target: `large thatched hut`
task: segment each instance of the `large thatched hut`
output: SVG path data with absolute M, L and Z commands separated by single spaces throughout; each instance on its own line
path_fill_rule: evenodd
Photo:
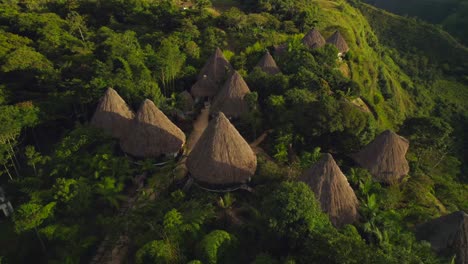
M 314 28 L 307 33 L 302 40 L 302 43 L 308 47 L 313 49 L 322 47 L 326 44 L 326 40 L 325 39 L 318 30 Z
M 205 64 L 198 76 L 198 80 L 202 80 L 205 76 L 213 81 L 219 85 L 225 78 L 228 72 L 232 71 L 232 67 L 228 60 L 224 56 L 221 49 L 217 48 L 214 53 L 213 53 Z
M 273 75 L 277 74 L 281 72 L 274 59 L 268 51 L 267 51 L 257 64 L 256 67 L 258 67 L 263 71 L 269 74 Z
M 337 55 L 341 56 L 345 54 L 345 53 L 349 51 L 349 47 L 347 43 L 344 38 L 339 31 L 335 31 L 335 32 L 332 36 L 328 38 L 326 42 L 330 44 L 335 45 L 339 52 L 339 54 Z
M 200 138 L 187 158 L 187 167 L 192 177 L 199 182 L 214 185 L 228 185 L 246 183 L 255 174 L 257 163 L 256 156 L 249 145 L 236 129 L 225 116 L 223 113 L 220 113 L 212 119 Z
M 323 155 L 321 159 L 301 175 L 300 180 L 308 184 L 315 194 L 320 203 L 322 210 L 328 214 L 332 223 L 336 226 L 340 227 L 346 224 L 350 224 L 356 221 L 358 217 L 358 200 L 346 177 L 342 172 L 331 155 L 327 153 Z
M 236 70 L 228 79 L 218 94 L 213 101 L 211 108 L 211 113 L 223 112 L 226 116 L 236 118 L 248 111 L 248 105 L 244 98 L 250 91 L 250 90 L 243 78 Z
M 170 121 L 164 113 L 160 111 L 152 101 L 146 99 L 141 105 L 133 122 L 131 131 L 121 141 L 121 147 L 125 152 L 137 157 L 150 158 L 156 158 L 162 155 L 173 155 L 178 153 L 184 145 L 186 139 L 184 133 L 174 124 Z
M 193 97 L 197 99 L 207 97 L 212 97 L 216 95 L 218 93 L 219 89 L 219 85 L 217 85 L 210 77 L 209 79 L 207 75 L 205 75 L 195 83 L 191 88 L 191 93 Z
M 114 89 L 108 88 L 103 96 L 100 100 L 93 116 L 91 120 L 91 125 L 95 127 L 100 128 L 106 131 L 116 138 L 123 138 L 127 132 L 132 119 L 134 118 L 134 114 L 123 99 L 119 95 Z
M 409 171 L 409 166 L 405 156 L 409 146 L 409 141 L 406 139 L 389 130 L 386 130 L 378 136 L 370 143 L 359 152 L 351 156 L 361 166 L 369 170 L 370 172 L 376 180 L 389 184 L 394 184 L 399 182 Z
M 450 257 L 456 254 L 455 262 L 458 264 L 464 264 L 468 263 L 468 214 L 462 211 L 458 211 L 448 215 L 446 215 L 430 221 L 417 227 L 416 232 L 416 237 L 420 240 L 425 240 L 429 242 L 434 250 L 440 254 Z

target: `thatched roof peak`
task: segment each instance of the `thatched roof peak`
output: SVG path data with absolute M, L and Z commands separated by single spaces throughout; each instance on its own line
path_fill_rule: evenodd
M 266 51 L 266 52 L 256 66 L 263 70 L 265 72 L 272 75 L 277 74 L 281 72 L 274 59 L 269 52 L 270 51 Z
M 409 166 L 405 156 L 409 146 L 409 141 L 390 130 L 386 130 L 375 138 L 375 139 L 360 151 L 352 156 L 357 163 L 363 167 L 369 170 L 376 180 L 390 184 L 394 184 L 400 181 L 402 177 L 408 174 L 409 170 Z
M 124 151 L 134 156 L 147 158 L 154 157 L 158 157 L 164 154 L 170 154 L 177 153 L 182 147 L 185 142 L 185 135 L 176 125 L 171 122 L 163 112 L 161 112 L 151 100 L 146 99 L 141 105 L 134 120 L 132 129 L 128 134 L 121 142 L 121 146 Z
M 205 76 L 209 78 L 214 82 L 218 84 L 223 81 L 225 77 L 228 72 L 232 71 L 232 67 L 228 60 L 224 56 L 220 48 L 216 48 L 215 52 L 212 54 L 200 72 L 198 76 L 198 80 L 201 80 Z
M 309 169 L 304 172 L 300 178 L 300 180 L 308 184 L 315 194 L 321 205 L 322 210 L 328 214 L 332 223 L 336 226 L 340 227 L 346 224 L 350 224 L 356 221 L 358 217 L 358 200 L 346 177 L 342 172 L 336 163 L 331 154 L 327 153 L 322 155 L 322 158 Z
M 346 53 L 348 50 L 349 52 L 349 47 L 347 43 L 339 31 L 337 30 L 332 36 L 327 39 L 327 43 L 335 45 L 340 53 Z
M 429 242 L 434 250 L 441 254 L 446 253 L 446 255 L 452 256 L 456 253 L 456 264 L 463 264 L 468 263 L 468 214 L 462 211 L 458 211 L 432 220 L 417 227 L 416 230 L 416 237 L 420 240 L 425 240 Z
M 223 113 L 220 113 L 212 119 L 200 138 L 187 158 L 187 166 L 191 174 L 197 181 L 214 185 L 227 185 L 238 184 L 248 182 L 255 172 L 257 164 L 256 156 L 249 145 Z
M 246 94 L 250 93 L 250 90 L 248 86 L 241 75 L 236 71 L 235 70 L 231 76 L 228 79 L 218 94 L 213 101 L 211 108 L 211 113 L 222 112 L 229 117 L 238 117 L 242 114 L 248 111 L 248 107 L 247 103 L 244 99 Z
M 308 32 L 304 37 L 302 40 L 303 44 L 310 48 L 318 48 L 322 47 L 326 44 L 326 40 L 325 39 L 317 29 L 314 28 Z
M 119 139 L 124 137 L 128 131 L 129 122 L 135 117 L 133 112 L 115 90 L 109 87 L 100 101 L 91 120 L 91 125 L 105 130 L 109 133 L 114 137 Z

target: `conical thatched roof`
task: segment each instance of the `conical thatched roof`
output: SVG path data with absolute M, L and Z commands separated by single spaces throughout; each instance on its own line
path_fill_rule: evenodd
M 198 78 L 198 80 L 202 79 L 205 75 L 216 83 L 218 84 L 224 80 L 226 73 L 232 71 L 232 67 L 228 60 L 224 56 L 221 50 L 218 47 L 210 57 L 200 72 Z
M 353 155 L 354 160 L 363 167 L 369 170 L 376 180 L 390 184 L 393 184 L 399 182 L 403 176 L 407 175 L 409 171 L 409 166 L 405 156 L 409 146 L 409 141 L 406 139 L 389 130 L 387 130 L 378 136 L 358 153 Z
M 178 107 L 183 111 L 188 112 L 193 110 L 194 102 L 194 101 L 190 93 L 185 90 L 184 91 L 180 93 L 177 95 L 178 103 Z
M 322 210 L 328 214 L 332 223 L 338 227 L 355 222 L 358 217 L 358 201 L 356 196 L 347 179 L 338 166 L 331 155 L 327 153 L 322 156 L 322 158 L 309 169 L 304 172 L 300 178 L 300 180 L 308 184 L 314 192 L 321 205 Z
M 248 111 L 248 105 L 244 98 L 246 94 L 250 93 L 250 90 L 246 83 L 240 74 L 236 70 L 228 79 L 218 94 L 213 101 L 211 108 L 211 113 L 222 112 L 229 117 L 238 117 L 242 114 Z
M 187 166 L 192 176 L 198 181 L 205 183 L 216 185 L 227 185 L 247 182 L 254 174 L 256 170 L 257 162 L 256 157 L 249 145 L 225 116 L 223 113 L 219 113 L 216 117 L 212 119 L 200 138 L 187 158 Z
M 146 99 L 141 105 L 136 117 L 133 122 L 133 127 L 126 137 L 121 142 L 121 146 L 124 151 L 134 156 L 147 158 L 154 157 L 158 157 L 163 154 L 170 154 L 178 152 L 181 149 L 185 142 L 185 134 L 175 125 L 169 120 L 165 114 L 158 109 L 152 101 Z
M 195 97 L 211 97 L 215 96 L 218 92 L 219 90 L 219 86 L 211 79 L 206 75 L 205 75 L 200 79 L 192 86 L 191 90 L 191 94 Z
M 123 138 L 127 132 L 129 127 L 130 123 L 134 116 L 134 114 L 124 101 L 114 89 L 108 88 L 104 95 L 101 99 L 91 120 L 91 125 L 105 130 L 109 133 L 116 138 Z
M 318 48 L 322 47 L 326 44 L 326 40 L 324 38 L 318 30 L 314 28 L 307 33 L 302 40 L 303 44 L 310 48 Z
M 416 231 L 416 237 L 421 240 L 425 240 L 431 243 L 432 248 L 439 253 L 444 254 L 449 257 L 456 253 L 456 264 L 464 264 L 468 263 L 468 214 L 462 211 L 459 211 L 433 220 L 419 226 Z
M 261 59 L 256 66 L 257 67 L 259 67 L 265 72 L 272 75 L 280 73 L 280 70 L 277 65 L 275 61 L 269 52 L 267 51 L 263 57 Z
M 349 49 L 348 45 L 343 37 L 339 31 L 336 31 L 332 36 L 327 39 L 327 43 L 332 44 L 336 46 L 340 53 L 345 53 L 350 50 Z

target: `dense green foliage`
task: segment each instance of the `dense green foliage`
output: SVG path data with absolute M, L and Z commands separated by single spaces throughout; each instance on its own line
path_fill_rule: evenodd
M 310 0 L 204 1 L 141 0 L 27 1 L 0 2 L 0 182 L 16 211 L 12 218 L 0 218 L 0 263 L 88 263 L 103 248 L 111 248 L 118 241 L 130 241 L 126 246 L 127 258 L 136 263 L 447 263 L 452 256 L 436 256 L 427 242 L 416 241 L 413 232 L 417 224 L 457 210 L 468 210 L 467 148 L 468 50 L 443 30 L 415 20 L 397 16 L 358 2 Z M 117 140 L 88 125 L 99 98 L 107 87 L 113 87 L 134 110 L 147 97 L 188 133 L 191 127 L 173 116 L 183 104 L 178 93 L 190 88 L 203 64 L 216 47 L 220 47 L 235 69 L 241 73 L 252 91 L 246 98 L 250 111 L 233 123 L 249 142 L 266 131 L 270 132 L 259 150 L 257 171 L 250 184 L 254 192 L 240 190 L 226 194 L 208 192 L 196 187 L 184 188 L 175 162 L 154 166 L 155 160 L 135 160 L 122 153 Z M 340 229 L 333 228 L 308 185 L 297 182 L 297 176 L 320 158 L 320 152 L 332 153 L 355 191 L 360 203 L 360 221 Z M 407 156 L 412 170 L 403 182 L 395 186 L 383 186 L 373 181 L 368 172 L 360 168 L 348 158 L 385 129 L 393 129 L 411 141 Z M 331 45 L 309 51 L 302 45 L 301 38 L 311 27 L 317 27 L 326 38 L 339 29 L 351 48 L 343 59 L 337 59 L 337 48 Z M 286 52 L 273 55 L 282 73 L 270 76 L 254 66 L 266 50 L 286 42 Z

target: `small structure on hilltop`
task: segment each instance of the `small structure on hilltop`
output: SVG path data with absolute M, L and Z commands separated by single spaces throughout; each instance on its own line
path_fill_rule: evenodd
M 212 185 L 222 186 L 247 183 L 256 171 L 257 161 L 256 157 L 250 146 L 225 116 L 223 113 L 219 113 L 216 117 L 212 119 L 200 138 L 187 158 L 187 166 L 191 175 L 196 181 Z
M 236 70 L 228 79 L 218 94 L 215 98 L 211 107 L 211 113 L 223 112 L 227 117 L 231 118 L 235 118 L 240 117 L 244 113 L 248 112 L 248 105 L 244 98 L 246 94 L 250 93 L 250 90 L 243 78 Z
M 194 107 L 194 101 L 190 93 L 185 90 L 184 91 L 178 94 L 177 97 L 177 106 L 185 113 L 192 112 Z
M 95 127 L 100 128 L 106 131 L 116 138 L 121 139 L 127 134 L 129 126 L 131 121 L 134 117 L 133 111 L 129 108 L 125 102 L 114 89 L 108 88 L 104 95 L 101 99 L 91 120 L 91 125 Z
M 460 264 L 464 264 L 468 263 L 468 214 L 462 211 L 458 211 L 448 215 L 446 215 L 430 221 L 417 227 L 416 232 L 416 237 L 420 240 L 425 240 L 429 242 L 434 250 L 440 254 L 450 257 L 456 254 L 455 263 Z
M 349 47 L 347 43 L 339 31 L 335 31 L 335 32 L 332 36 L 327 39 L 327 43 L 335 45 L 339 52 L 338 55 L 340 57 L 344 56 L 345 53 L 349 51 Z
M 307 47 L 312 49 L 319 48 L 325 46 L 326 42 L 326 40 L 325 39 L 317 29 L 314 28 L 308 32 L 304 37 L 302 40 L 302 43 L 307 46 Z
M 233 68 L 229 62 L 224 56 L 220 48 L 216 48 L 215 52 L 212 54 L 200 72 L 198 76 L 198 81 L 206 77 L 210 79 L 218 85 L 225 79 L 227 73 L 231 72 Z
M 342 172 L 331 155 L 327 153 L 322 156 L 322 158 L 309 169 L 304 172 L 300 178 L 300 180 L 308 184 L 315 194 L 321 205 L 322 210 L 328 214 L 334 226 L 339 227 L 355 222 L 358 218 L 358 200 L 346 177 Z
M 200 98 L 211 97 L 215 96 L 218 92 L 219 90 L 219 86 L 211 79 L 206 75 L 205 75 L 200 79 L 193 85 L 191 89 L 191 93 L 196 100 L 197 101 L 201 100 L 200 99 Z
M 377 180 L 391 185 L 399 182 L 409 171 L 409 166 L 405 156 L 409 146 L 409 141 L 406 139 L 389 130 L 386 130 L 378 136 L 370 143 L 359 152 L 351 156 L 361 166 L 369 170 L 373 177 Z
M 258 67 L 263 71 L 269 74 L 274 75 L 280 73 L 282 73 L 281 72 L 274 59 L 269 52 L 270 51 L 266 51 L 266 52 L 262 58 L 260 60 L 256 66 L 257 67 Z
M 160 111 L 152 101 L 146 99 L 141 105 L 135 118 L 133 121 L 131 129 L 125 138 L 121 140 L 121 147 L 125 152 L 137 157 L 146 158 L 156 158 L 162 155 L 176 155 L 181 149 L 185 143 L 186 138 L 184 133 L 174 124 L 170 121 L 164 113 Z

